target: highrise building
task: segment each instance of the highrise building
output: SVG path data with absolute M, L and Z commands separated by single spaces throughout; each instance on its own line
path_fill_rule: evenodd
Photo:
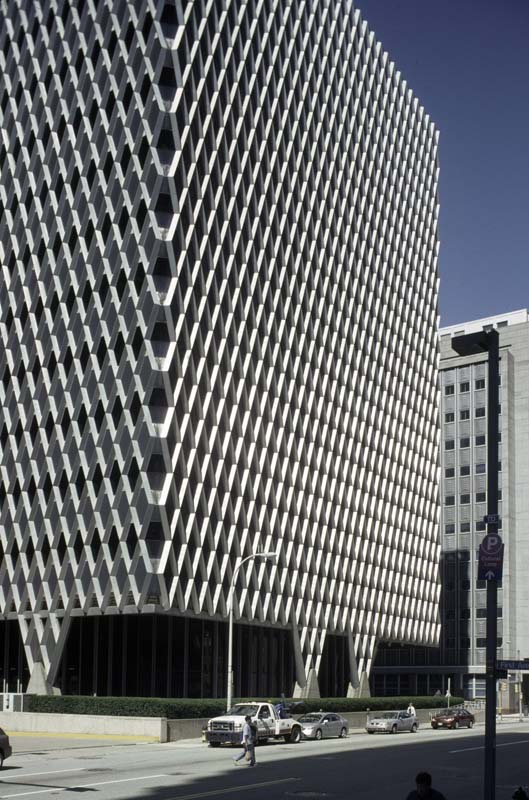
M 218 3 L 111 0 L 13 0 L 0 4 L 0 338 L 0 602 L 4 682 L 57 684 L 64 692 L 221 697 L 226 686 L 226 614 L 237 560 L 261 550 L 277 552 L 277 563 L 248 561 L 234 586 L 236 694 L 363 691 L 378 639 L 434 644 L 438 639 L 438 537 L 437 134 L 429 117 L 349 1 L 226 0 Z
M 526 488 L 529 471 L 529 315 L 525 309 L 440 329 L 441 363 L 441 407 L 442 437 L 441 449 L 442 619 L 440 649 L 428 651 L 397 647 L 385 648 L 375 670 L 375 689 L 381 692 L 417 691 L 427 694 L 438 689 L 447 690 L 449 676 L 452 690 L 469 698 L 485 697 L 486 617 L 486 581 L 477 581 L 477 564 L 479 545 L 486 532 L 485 516 L 487 512 L 487 354 L 461 357 L 451 347 L 451 337 L 497 328 L 500 348 L 499 483 L 500 532 L 505 544 L 503 576 L 498 592 L 498 657 L 509 660 L 529 658 L 529 587 L 526 577 L 526 566 L 529 556 L 529 496 Z

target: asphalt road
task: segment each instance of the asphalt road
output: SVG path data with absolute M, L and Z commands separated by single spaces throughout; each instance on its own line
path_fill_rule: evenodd
M 291 745 L 275 743 L 257 748 L 257 767 L 233 766 L 232 758 L 238 751 L 230 748 L 213 749 L 195 741 L 165 744 L 65 741 L 62 749 L 53 749 L 55 743 L 42 738 L 39 749 L 23 752 L 18 749 L 0 773 L 0 799 L 34 797 L 38 800 L 64 793 L 97 793 L 98 800 L 197 800 L 201 798 L 247 798 L 251 800 L 282 800 L 325 797 L 337 800 L 374 800 L 378 798 L 405 799 L 417 771 L 425 769 L 433 772 L 435 785 L 451 800 L 478 800 L 482 797 L 483 747 L 483 726 L 470 731 L 434 731 L 424 728 L 414 735 L 375 736 L 359 733 L 344 739 Z M 497 756 L 498 771 L 497 800 L 508 800 L 518 785 L 529 784 L 529 722 L 499 725 Z

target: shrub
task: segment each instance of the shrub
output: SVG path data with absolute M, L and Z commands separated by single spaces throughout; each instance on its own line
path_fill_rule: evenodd
M 209 718 L 223 714 L 226 708 L 226 699 L 179 699 L 81 696 L 51 696 L 29 695 L 25 703 L 25 710 L 31 712 L 69 714 L 86 714 L 116 716 L 161 717 L 172 719 L 186 719 Z M 346 712 L 403 709 L 412 701 L 416 709 L 446 707 L 446 697 L 420 697 L 329 698 L 302 700 L 306 711 L 329 711 Z M 463 703 L 463 698 L 453 697 L 450 705 L 458 705 Z M 264 698 L 274 703 L 281 702 L 277 699 Z

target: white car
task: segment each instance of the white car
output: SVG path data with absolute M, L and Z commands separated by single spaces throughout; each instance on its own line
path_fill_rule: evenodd
M 376 714 L 367 721 L 366 730 L 369 734 L 380 733 L 388 733 L 393 734 L 404 731 L 414 733 L 417 731 L 419 724 L 416 716 L 405 711 L 384 711 Z

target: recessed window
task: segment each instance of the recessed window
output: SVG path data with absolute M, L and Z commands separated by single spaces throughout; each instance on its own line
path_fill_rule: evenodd
M 445 396 L 455 395 L 454 394 L 455 388 L 453 384 L 451 385 L 446 385 L 444 390 Z
M 464 579 L 466 580 L 461 581 L 461 590 L 466 591 L 470 590 L 470 580 Z
M 451 440 L 445 440 L 445 450 L 449 451 L 450 450 L 454 450 L 455 444 L 454 440 L 453 439 Z
M 476 435 L 475 440 L 475 442 L 476 446 L 480 446 L 485 445 L 486 441 L 486 436 L 482 434 L 478 435 Z
M 486 530 L 486 525 L 484 521 L 482 520 L 476 522 L 476 531 L 478 532 L 482 532 Z
M 461 465 L 460 468 L 460 476 L 466 476 L 470 475 L 470 465 Z
M 451 478 L 455 477 L 455 468 L 453 467 L 448 467 L 446 468 L 445 469 L 445 478 Z
M 453 495 L 448 495 L 450 496 L 445 496 L 445 506 L 454 506 L 455 504 L 455 496 Z
M 500 460 L 498 463 L 498 471 L 501 472 L 502 470 L 502 463 Z
M 487 616 L 487 609 L 485 608 L 477 608 L 476 611 L 476 618 L 481 619 L 486 618 Z
M 498 406 L 498 414 L 501 415 L 502 411 L 502 407 L 500 403 Z
M 486 500 L 486 493 L 484 492 L 476 492 L 476 502 L 485 502 Z
M 500 431 L 498 434 L 498 443 L 501 443 L 502 441 L 502 434 Z
M 450 523 L 445 525 L 445 534 L 454 534 L 455 532 L 455 525 L 454 523 Z
M 460 531 L 461 533 L 465 533 L 470 532 L 470 522 L 461 522 L 460 527 Z
M 470 419 L 470 410 L 468 409 L 464 409 L 460 411 L 460 415 L 459 416 L 460 420 L 466 420 Z
M 498 501 L 501 501 L 502 499 L 502 490 L 500 490 L 502 489 L 498 490 Z
M 461 437 L 460 440 L 460 448 L 469 448 L 470 446 L 470 437 Z
M 470 391 L 470 383 L 467 381 L 465 381 L 460 383 L 459 388 L 461 393 L 466 393 Z
M 479 378 L 481 379 L 476 379 L 475 384 L 475 389 L 477 390 L 481 390 L 485 388 L 485 379 L 483 378 Z
M 445 423 L 449 423 L 454 421 L 455 417 L 454 412 L 448 412 L 446 413 L 445 414 Z
M 466 493 L 460 495 L 460 504 L 469 504 L 470 502 L 470 494 Z
M 475 410 L 475 414 L 476 418 L 485 417 L 485 407 L 477 407 Z
M 476 463 L 475 468 L 475 473 L 478 474 L 484 474 L 486 471 L 486 464 L 481 462 L 482 463 Z

